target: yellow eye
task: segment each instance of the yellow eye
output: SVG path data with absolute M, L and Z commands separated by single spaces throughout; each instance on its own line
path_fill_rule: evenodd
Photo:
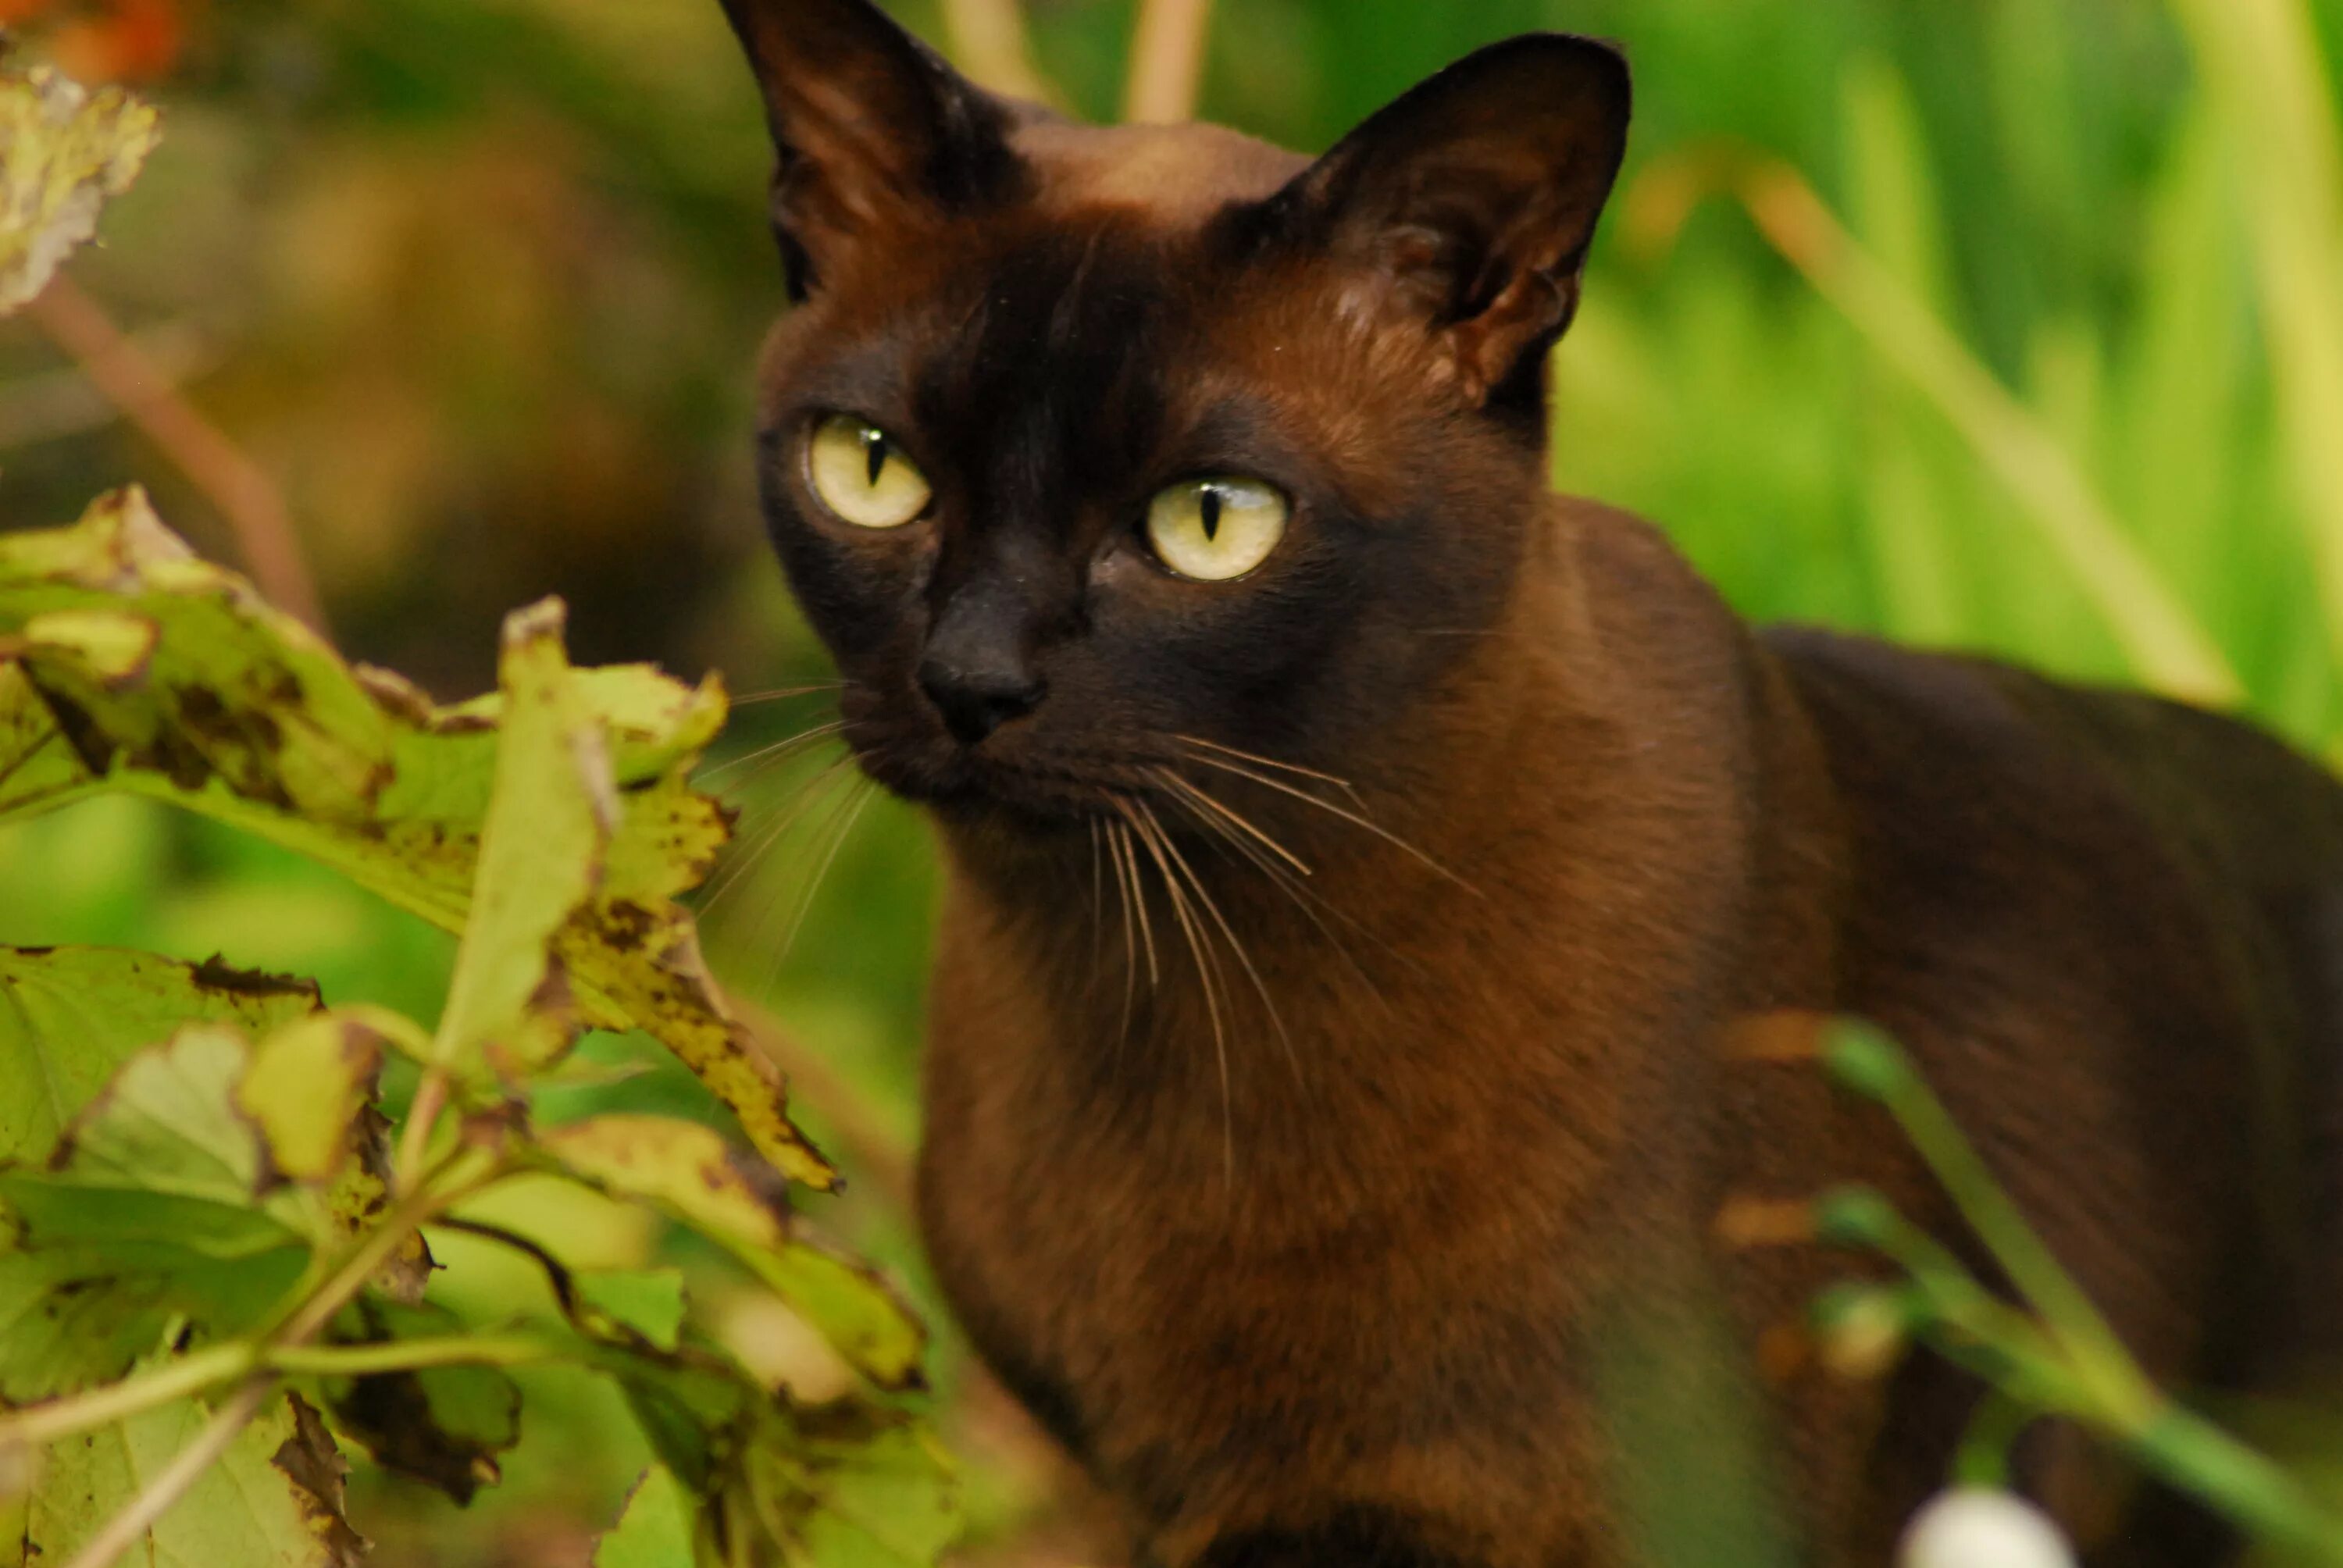
M 927 510 L 932 493 L 926 478 L 889 435 L 860 418 L 833 414 L 817 425 L 808 445 L 807 477 L 819 498 L 832 513 L 850 525 L 871 529 L 891 529 L 911 522 Z
M 1147 520 L 1147 536 L 1159 560 L 1180 576 L 1204 581 L 1225 581 L 1242 577 L 1262 565 L 1283 536 L 1290 518 L 1290 504 L 1281 492 L 1261 480 L 1232 477 L 1187 481 L 1161 492 L 1151 504 Z

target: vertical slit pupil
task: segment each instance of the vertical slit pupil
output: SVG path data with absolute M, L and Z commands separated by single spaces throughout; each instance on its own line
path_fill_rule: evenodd
M 1222 498 L 1218 487 L 1207 486 L 1202 489 L 1200 497 L 1200 520 L 1207 541 L 1216 541 L 1223 507 Z
M 885 468 L 890 453 L 889 438 L 875 427 L 865 427 L 861 435 L 867 472 L 867 483 L 874 488 Z

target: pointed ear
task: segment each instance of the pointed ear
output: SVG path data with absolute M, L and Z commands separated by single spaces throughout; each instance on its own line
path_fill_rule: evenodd
M 1632 100 L 1624 59 L 1607 44 L 1572 35 L 1542 33 L 1484 47 L 1414 88 L 1360 126 L 1278 197 L 1284 217 L 1362 274 L 1383 304 L 1426 322 L 1444 341 L 1468 395 L 1487 402 L 1537 402 L 1544 356 L 1574 315 L 1587 248 L 1623 158 Z
M 760 85 L 779 160 L 773 185 L 773 217 L 792 297 L 801 298 L 860 242 L 956 210 L 1005 199 L 1020 188 L 1024 168 L 1008 144 L 1009 106 L 972 85 L 868 0 L 721 0 Z

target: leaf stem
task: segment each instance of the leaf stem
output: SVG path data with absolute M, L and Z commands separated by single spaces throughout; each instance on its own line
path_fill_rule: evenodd
M 2167 1399 L 2129 1354 L 2113 1328 L 2051 1252 L 1902 1049 L 1868 1025 L 1844 1027 L 1826 1052 L 1835 1077 L 1885 1108 L 2033 1312 L 2030 1317 L 1996 1298 L 1953 1254 L 1896 1214 L 1873 1221 L 1865 1242 L 1903 1267 L 1927 1302 L 1921 1332 L 1940 1352 L 1984 1378 L 1994 1390 L 1964 1443 L 1958 1462 L 1966 1477 L 1991 1473 L 2031 1410 L 2067 1416 L 2123 1446 L 2142 1466 L 2258 1535 L 2303 1552 L 2318 1562 L 2343 1565 L 2343 1526 L 2286 1470 L 2216 1426 Z
M 526 1335 L 478 1336 L 453 1335 L 354 1345 L 310 1346 L 291 1343 L 269 1348 L 241 1342 L 200 1350 L 123 1381 L 77 1396 L 51 1401 L 0 1416 L 0 1448 L 39 1446 L 120 1422 L 181 1400 L 197 1397 L 256 1372 L 353 1378 L 460 1365 L 515 1366 L 558 1359 L 568 1351 L 558 1341 Z
M 569 1349 L 555 1340 L 528 1335 L 483 1336 L 452 1335 L 374 1343 L 323 1346 L 288 1346 L 267 1353 L 266 1363 L 272 1370 L 288 1374 L 343 1378 L 358 1378 L 454 1366 L 518 1366 L 560 1359 Z
M 2002 1489 L 2008 1486 L 2010 1452 L 2020 1436 L 2039 1418 L 2041 1412 L 1999 1387 L 1989 1387 L 1964 1431 L 1952 1470 L 1960 1485 Z
M 279 1365 L 287 1358 L 308 1369 L 332 1360 L 331 1353 L 302 1349 L 375 1275 L 406 1240 L 441 1210 L 468 1195 L 497 1174 L 502 1162 L 496 1151 L 466 1145 L 451 1152 L 396 1204 L 379 1226 L 358 1239 L 308 1292 L 294 1301 L 256 1340 L 219 1348 L 216 1368 L 202 1355 L 176 1364 L 165 1386 L 173 1392 L 158 1399 L 147 1386 L 133 1399 L 122 1399 L 127 1383 L 91 1397 L 93 1402 L 110 1393 L 121 1402 L 116 1418 L 201 1391 L 186 1371 L 191 1363 L 234 1377 L 227 1355 L 242 1356 L 246 1369 L 260 1367 L 196 1438 L 75 1556 L 66 1568 L 111 1568 L 227 1449 L 280 1385 Z M 447 1353 L 438 1342 L 421 1342 L 434 1356 Z M 510 1342 L 482 1341 L 482 1344 L 510 1351 Z M 360 1351 L 397 1347 L 350 1347 Z M 376 1371 L 398 1370 L 378 1363 Z
M 2142 1465 L 2177 1489 L 2192 1494 L 2255 1535 L 2308 1553 L 2321 1563 L 2343 1563 L 2343 1524 L 2312 1500 L 2297 1479 L 2274 1462 L 2200 1417 L 2176 1405 L 2168 1407 L 2145 1424 L 2122 1435 Z
M 81 1394 L 35 1404 L 0 1417 L 0 1447 L 40 1445 L 112 1423 L 182 1399 L 196 1396 L 251 1372 L 259 1354 L 249 1343 L 239 1342 L 207 1348 L 116 1382 Z
M 436 1060 L 437 1046 L 435 1041 L 435 1059 L 426 1070 L 408 1109 L 393 1167 L 393 1190 L 402 1193 L 412 1191 L 427 1153 L 430 1136 L 449 1098 L 451 1081 L 446 1062 Z
M 262 1338 L 271 1351 L 301 1344 L 314 1337 L 380 1270 L 406 1240 L 443 1209 L 460 1200 L 497 1173 L 501 1161 L 492 1151 L 468 1145 L 453 1151 L 399 1200 L 382 1224 L 360 1239 L 326 1275 L 323 1282 L 293 1307 Z
M 2167 1404 L 2102 1313 L 2060 1264 L 1900 1046 L 1867 1026 L 1849 1025 L 1829 1050 L 1841 1063 L 1860 1052 L 1861 1090 L 1887 1110 L 1966 1221 L 2065 1352 L 2076 1375 L 2090 1387 L 2097 1402 L 2130 1429 L 2142 1426 Z

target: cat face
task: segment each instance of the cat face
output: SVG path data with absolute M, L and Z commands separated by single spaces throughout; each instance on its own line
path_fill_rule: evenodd
M 1315 163 L 1212 126 L 1091 128 L 980 93 L 862 0 L 726 0 L 759 75 L 780 156 L 773 212 L 794 307 L 772 336 L 763 366 L 759 477 L 769 526 L 796 595 L 847 678 L 848 739 L 881 783 L 941 808 L 1076 822 L 1206 746 L 1331 769 L 1433 699 L 1443 670 L 1499 614 L 1539 519 L 1544 468 L 1543 357 L 1574 312 L 1584 250 L 1624 147 L 1628 88 L 1618 56 L 1585 40 L 1543 35 L 1489 48 L 1406 95 Z

